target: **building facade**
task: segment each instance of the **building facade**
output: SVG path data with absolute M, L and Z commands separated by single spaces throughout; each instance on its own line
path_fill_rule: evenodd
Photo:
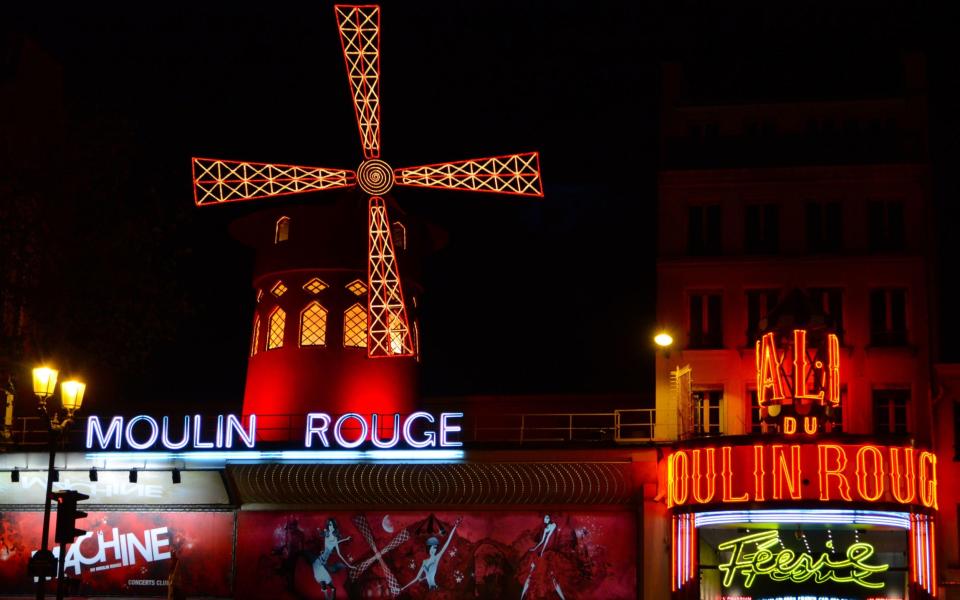
M 940 442 L 931 383 L 936 328 L 931 271 L 931 217 L 922 60 L 910 55 L 888 65 L 885 82 L 864 96 L 818 98 L 769 95 L 730 102 L 711 94 L 699 71 L 674 64 L 666 66 L 662 144 L 664 166 L 659 179 L 658 322 L 678 343 L 657 357 L 657 436 L 682 440 L 667 459 L 667 500 L 672 509 L 672 585 L 674 596 L 689 598 L 924 598 L 944 594 L 936 559 L 938 549 L 955 544 L 956 529 L 938 516 L 936 468 Z

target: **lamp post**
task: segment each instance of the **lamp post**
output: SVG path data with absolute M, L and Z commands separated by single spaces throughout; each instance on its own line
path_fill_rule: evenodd
M 47 574 L 53 565 L 55 560 L 48 546 L 51 509 L 50 505 L 57 443 L 72 423 L 74 414 L 81 407 L 86 384 L 76 381 L 65 381 L 61 383 L 61 402 L 65 413 L 62 418 L 59 410 L 49 408 L 48 401 L 55 393 L 59 371 L 46 367 L 33 368 L 33 390 L 38 400 L 38 408 L 46 419 L 48 431 L 49 455 L 46 489 L 44 499 L 44 512 L 42 532 L 41 548 L 31 560 L 31 571 L 37 577 L 36 600 L 43 600 L 45 596 L 45 582 Z

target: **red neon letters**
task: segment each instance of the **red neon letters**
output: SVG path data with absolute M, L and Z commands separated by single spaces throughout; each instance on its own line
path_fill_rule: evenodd
M 868 502 L 884 502 L 902 504 L 916 504 L 937 510 L 936 454 L 911 448 L 863 444 L 819 444 L 807 443 L 739 446 L 721 446 L 718 453 L 714 447 L 676 450 L 667 457 L 667 505 L 779 501 Z M 722 489 L 718 497 L 715 480 L 719 472 Z
M 840 400 L 839 362 L 840 358 L 838 337 L 834 334 L 827 334 L 826 346 L 827 364 L 823 364 L 822 358 L 812 360 L 807 345 L 807 331 L 802 329 L 793 330 L 793 353 L 792 370 L 788 373 L 784 371 L 785 355 L 778 352 L 775 333 L 765 333 L 756 343 L 755 358 L 758 402 L 761 407 L 771 404 L 791 405 L 797 403 L 813 403 L 837 406 Z M 805 430 L 810 429 L 810 423 L 805 423 Z M 792 425 L 796 432 L 796 421 Z

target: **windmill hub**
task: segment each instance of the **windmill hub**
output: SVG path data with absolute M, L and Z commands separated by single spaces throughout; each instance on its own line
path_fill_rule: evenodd
M 363 161 L 357 170 L 357 183 L 361 189 L 371 195 L 376 196 L 387 193 L 393 187 L 394 181 L 394 176 L 393 169 L 384 161 L 377 159 L 371 159 Z

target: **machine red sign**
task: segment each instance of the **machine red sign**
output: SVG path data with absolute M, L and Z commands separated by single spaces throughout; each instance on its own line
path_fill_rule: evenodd
M 230 596 L 230 581 L 234 516 L 228 512 L 90 512 L 87 518 L 79 523 L 90 532 L 67 546 L 64 554 L 66 575 L 74 580 L 79 579 L 79 593 L 83 595 L 122 595 L 167 596 L 167 580 L 172 566 L 171 557 L 175 551 L 180 561 L 179 574 L 184 589 L 189 596 Z M 0 581 L 4 582 L 3 591 L 9 593 L 31 593 L 34 581 L 27 575 L 27 563 L 41 536 L 42 512 L 5 512 L 0 514 Z M 53 551 L 58 557 L 62 551 L 58 545 Z

